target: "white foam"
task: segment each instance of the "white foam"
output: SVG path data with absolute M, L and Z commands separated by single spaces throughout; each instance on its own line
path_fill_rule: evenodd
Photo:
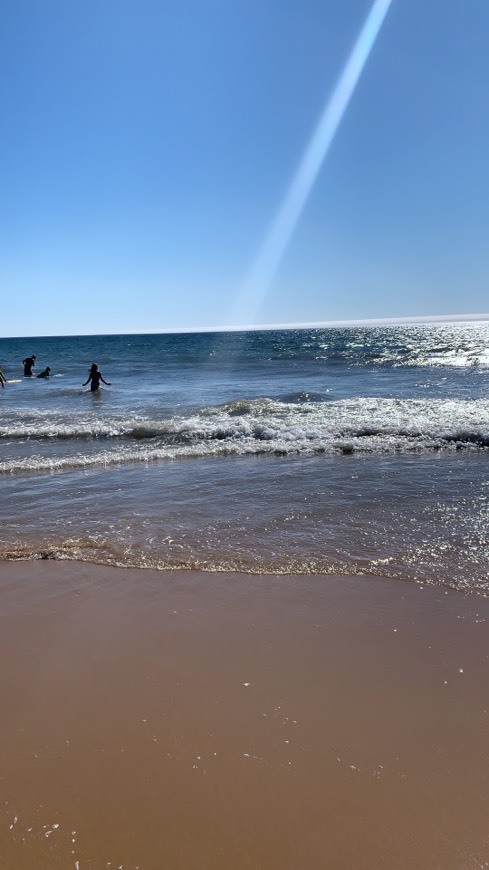
M 138 421 L 138 430 L 147 434 L 134 436 L 134 419 L 125 423 L 110 420 L 82 428 L 78 420 L 60 425 L 55 431 L 50 423 L 7 432 L 5 424 L 0 430 L 0 436 L 18 438 L 22 433 L 26 438 L 50 436 L 51 441 L 61 440 L 63 449 L 51 453 L 43 449 L 33 454 L 4 459 L 0 464 L 0 472 L 47 470 L 63 470 L 121 463 L 223 455 L 249 455 L 267 453 L 402 453 L 419 451 L 489 448 L 489 399 L 403 399 L 368 397 L 355 397 L 334 402 L 284 403 L 265 398 L 251 401 L 236 415 L 236 402 L 220 407 L 205 408 L 199 413 L 186 417 L 175 417 L 159 424 L 154 421 Z M 88 449 L 85 438 L 95 439 Z

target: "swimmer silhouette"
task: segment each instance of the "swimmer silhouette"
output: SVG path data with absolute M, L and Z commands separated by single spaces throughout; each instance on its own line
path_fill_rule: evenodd
M 36 356 L 34 353 L 32 356 L 27 358 L 23 360 L 24 372 L 24 377 L 32 377 L 32 369 L 35 365 Z
M 87 385 L 90 381 L 91 385 L 91 391 L 94 392 L 98 390 L 100 385 L 100 381 L 107 385 L 111 385 L 110 382 L 105 381 L 102 374 L 98 369 L 98 365 L 94 362 L 91 366 L 88 379 L 82 386 Z

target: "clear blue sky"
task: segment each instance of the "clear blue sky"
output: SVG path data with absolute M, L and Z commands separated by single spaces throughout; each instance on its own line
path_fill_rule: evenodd
M 372 5 L 372 0 L 3 0 L 0 34 L 0 64 L 2 136 L 0 170 L 0 284 L 2 292 L 1 335 L 77 334 L 236 325 L 236 301 L 328 99 L 334 89 Z M 274 278 L 247 316 L 247 322 L 261 324 L 483 312 L 488 310 L 489 224 L 488 0 L 394 0 Z

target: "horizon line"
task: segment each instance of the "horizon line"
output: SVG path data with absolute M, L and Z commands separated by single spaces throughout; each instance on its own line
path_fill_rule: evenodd
M 489 312 L 478 314 L 427 315 L 400 317 L 368 318 L 301 322 L 246 325 L 185 327 L 174 327 L 133 331 L 93 333 L 69 333 L 57 334 L 45 333 L 29 335 L 16 335 L 0 336 L 1 339 L 26 338 L 24 339 L 67 337 L 122 335 L 190 334 L 195 333 L 240 332 L 334 328 L 389 326 L 402 325 L 406 326 L 436 323 L 460 323 L 483 322 L 489 320 Z

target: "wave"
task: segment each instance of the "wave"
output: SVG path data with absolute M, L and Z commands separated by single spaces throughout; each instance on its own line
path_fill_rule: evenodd
M 171 459 L 237 455 L 346 454 L 370 454 L 465 450 L 486 450 L 489 446 L 489 400 L 410 400 L 365 398 L 347 399 L 335 402 L 281 402 L 263 397 L 259 399 L 238 400 L 219 406 L 202 408 L 197 413 L 162 421 L 137 418 L 123 422 L 119 419 L 103 419 L 52 423 L 44 419 L 0 427 L 0 437 L 9 443 L 9 456 L 0 461 L 0 473 L 65 470 L 103 465 L 159 461 Z M 37 441 L 40 448 L 32 453 L 32 447 Z M 31 445 L 27 456 L 24 442 Z

